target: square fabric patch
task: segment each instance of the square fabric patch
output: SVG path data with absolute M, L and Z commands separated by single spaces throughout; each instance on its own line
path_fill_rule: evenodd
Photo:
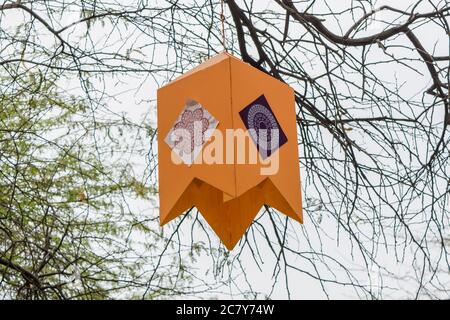
M 219 122 L 199 103 L 193 100 L 188 100 L 185 107 L 178 117 L 165 139 L 165 141 L 169 146 L 182 160 L 186 165 L 190 166 L 194 161 L 202 149 L 213 133 Z
M 264 95 L 262 95 L 239 112 L 240 116 L 257 148 L 263 159 L 267 158 L 284 144 L 287 142 L 287 138 L 281 127 Z

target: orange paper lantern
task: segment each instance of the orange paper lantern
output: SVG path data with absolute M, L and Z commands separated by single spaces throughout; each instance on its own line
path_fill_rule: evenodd
M 227 53 L 221 53 L 159 89 L 157 94 L 158 148 L 159 175 L 160 220 L 162 226 L 195 205 L 228 249 L 232 249 L 245 232 L 263 205 L 268 205 L 302 223 L 302 208 L 294 92 L 291 87 Z M 246 130 L 255 123 L 265 128 L 275 126 L 281 129 L 272 141 L 280 141 L 279 146 L 271 151 L 264 153 L 253 131 Z M 195 120 L 200 125 L 196 127 L 203 136 L 190 140 L 174 133 L 178 127 L 186 130 L 180 132 L 193 132 Z M 245 135 L 244 144 L 239 139 L 237 132 Z M 257 154 L 257 161 L 250 161 L 251 155 Z

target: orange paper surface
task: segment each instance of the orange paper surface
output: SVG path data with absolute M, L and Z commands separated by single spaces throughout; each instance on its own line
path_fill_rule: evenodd
M 159 174 L 160 225 L 167 223 L 193 206 L 197 208 L 228 249 L 233 248 L 251 224 L 256 215 L 264 204 L 268 205 L 302 223 L 302 208 L 294 92 L 292 88 L 234 57 L 226 53 L 221 53 L 159 89 L 157 94 L 158 148 Z M 171 148 L 163 141 L 188 100 L 196 100 L 209 111 L 219 122 L 217 128 L 225 139 L 227 129 L 247 129 L 238 114 L 241 110 L 261 95 L 265 96 L 288 141 L 269 157 L 279 156 L 278 172 L 271 175 L 262 175 L 261 170 L 266 164 L 258 162 L 257 164 L 238 164 L 236 160 L 239 145 L 235 143 L 232 163 L 218 164 L 195 163 L 190 166 L 183 164 L 177 164 L 172 161 Z M 246 148 L 256 148 L 252 139 L 246 141 Z M 230 157 L 226 152 L 224 143 L 222 155 Z M 208 149 L 211 140 L 203 148 L 203 152 Z

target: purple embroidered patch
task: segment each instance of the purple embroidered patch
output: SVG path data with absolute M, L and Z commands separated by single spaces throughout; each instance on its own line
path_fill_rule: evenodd
M 281 127 L 264 95 L 262 95 L 239 112 L 240 116 L 257 148 L 263 159 L 267 158 L 284 144 L 287 142 L 287 138 Z

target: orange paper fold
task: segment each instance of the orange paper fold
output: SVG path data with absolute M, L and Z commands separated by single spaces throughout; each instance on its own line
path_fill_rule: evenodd
M 233 248 L 251 224 L 256 215 L 263 205 L 268 205 L 302 223 L 302 207 L 294 91 L 286 84 L 226 53 L 221 53 L 159 89 L 157 95 L 157 104 L 160 218 L 160 224 L 164 225 L 190 208 L 195 206 L 229 250 Z M 215 164 L 195 163 L 190 166 L 174 163 L 172 159 L 172 150 L 164 141 L 175 120 L 182 111 L 187 100 L 196 100 L 209 111 L 219 122 L 217 128 L 225 139 L 227 129 L 247 130 L 239 115 L 240 111 L 261 95 L 265 96 L 288 141 L 269 157 L 279 157 L 278 172 L 270 175 L 262 175 L 261 170 L 266 164 L 259 162 L 255 164 L 238 164 L 236 160 L 238 144 L 234 143 L 233 163 Z M 248 149 L 256 148 L 252 140 L 248 140 L 246 145 Z M 223 156 L 227 156 L 224 143 Z M 203 148 L 202 152 L 206 150 L 210 141 Z

